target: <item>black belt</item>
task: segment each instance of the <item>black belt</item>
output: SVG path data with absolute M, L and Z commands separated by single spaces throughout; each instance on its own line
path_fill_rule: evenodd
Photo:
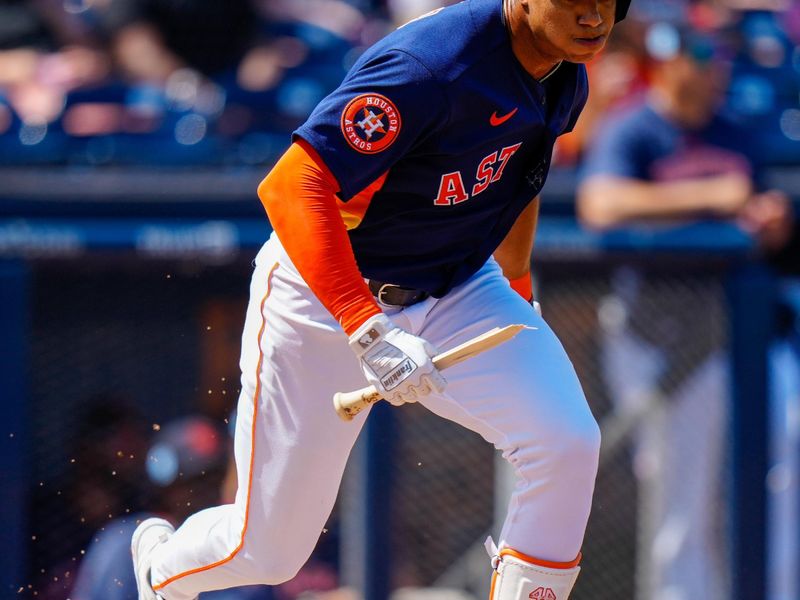
M 390 306 L 405 307 L 410 306 L 428 298 L 430 294 L 423 290 L 396 285 L 373 280 L 369 280 L 368 285 L 370 290 L 377 299 L 379 303 Z

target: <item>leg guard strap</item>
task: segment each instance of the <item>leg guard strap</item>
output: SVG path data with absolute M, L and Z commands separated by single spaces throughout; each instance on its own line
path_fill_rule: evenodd
M 580 570 L 578 566 L 580 555 L 571 563 L 555 563 L 538 560 L 507 548 L 500 551 L 491 561 L 494 569 L 489 600 L 567 600 L 576 580 Z

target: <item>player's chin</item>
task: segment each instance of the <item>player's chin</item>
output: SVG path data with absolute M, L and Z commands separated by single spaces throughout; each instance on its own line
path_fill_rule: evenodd
M 567 52 L 567 60 L 571 62 L 580 63 L 588 62 L 593 58 L 605 47 L 607 39 L 607 35 L 604 35 L 591 38 L 573 38 L 570 43 Z

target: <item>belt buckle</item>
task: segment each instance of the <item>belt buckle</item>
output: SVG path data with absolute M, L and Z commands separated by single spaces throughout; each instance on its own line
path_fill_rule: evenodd
M 388 302 L 383 299 L 384 293 L 388 293 L 388 289 L 399 287 L 393 284 L 387 283 L 383 283 L 379 289 L 376 295 L 378 302 L 386 306 L 391 307 L 395 307 L 400 306 Z

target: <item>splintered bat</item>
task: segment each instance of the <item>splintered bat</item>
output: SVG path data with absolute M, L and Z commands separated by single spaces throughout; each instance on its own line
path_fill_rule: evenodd
M 434 366 L 439 370 L 444 370 L 492 348 L 511 339 L 524 329 L 536 329 L 520 324 L 515 324 L 502 327 L 496 327 L 436 356 L 432 360 Z M 344 421 L 349 421 L 365 408 L 383 398 L 373 385 L 358 390 L 344 393 L 338 391 L 334 396 L 333 401 L 336 412 Z

